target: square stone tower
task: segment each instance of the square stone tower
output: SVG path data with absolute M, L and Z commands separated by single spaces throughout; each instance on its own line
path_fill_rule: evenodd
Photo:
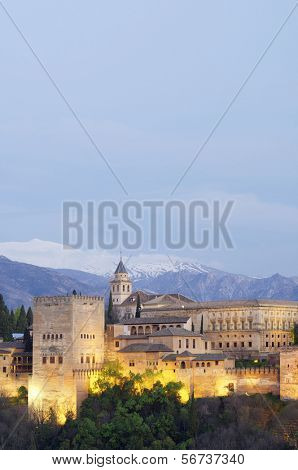
M 66 412 L 72 412 L 76 414 L 78 403 L 77 385 L 74 370 L 92 370 L 100 368 L 104 359 L 104 300 L 100 297 L 71 295 L 73 296 L 49 297 L 38 297 L 34 299 L 33 330 L 33 370 L 32 377 L 29 383 L 29 405 L 32 410 L 39 413 L 48 413 L 51 408 L 57 413 L 59 420 L 63 422 Z

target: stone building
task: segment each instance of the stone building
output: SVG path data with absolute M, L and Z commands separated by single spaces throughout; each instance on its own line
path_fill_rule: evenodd
M 139 318 L 125 318 L 113 325 L 104 325 L 104 302 L 101 297 L 72 295 L 68 296 L 35 298 L 33 306 L 33 354 L 27 353 L 22 342 L 0 343 L 0 391 L 15 395 L 22 384 L 29 389 L 29 405 L 32 412 L 47 412 L 52 408 L 57 411 L 60 421 L 64 422 L 67 412 L 72 411 L 75 415 L 82 400 L 87 397 L 89 388 L 96 379 L 105 362 L 118 361 L 126 373 L 142 373 L 148 370 L 158 375 L 158 379 L 181 381 L 188 395 L 193 393 L 195 397 L 222 396 L 232 393 L 274 393 L 284 399 L 298 399 L 298 349 L 292 345 L 292 332 L 294 324 L 297 320 L 298 302 L 264 301 L 246 301 L 187 303 L 185 299 L 174 295 L 169 301 L 169 295 L 152 297 L 144 307 Z M 277 367 L 236 368 L 234 359 L 246 357 L 261 359 L 275 354 Z M 128 277 L 121 277 L 123 268 L 119 262 L 119 291 L 127 293 Z M 168 305 L 174 298 L 175 308 Z
M 142 309 L 179 308 L 183 308 L 184 306 L 193 304 L 192 300 L 180 294 L 158 294 L 147 292 L 140 290 L 132 291 L 132 282 L 121 258 L 115 271 L 114 276 L 110 281 L 110 288 L 112 296 L 113 310 L 117 317 L 121 320 L 125 318 L 127 319 L 135 317 L 138 297 L 140 298 L 141 308 Z
M 277 354 L 282 348 L 293 345 L 293 332 L 294 326 L 298 321 L 298 302 L 271 300 L 246 300 L 242 301 L 221 301 L 193 303 L 192 305 L 181 308 L 160 308 L 152 310 L 145 307 L 142 311 L 142 316 L 151 317 L 179 315 L 189 315 L 196 331 L 200 330 L 202 323 L 205 334 L 211 342 L 211 349 L 215 352 L 227 352 L 237 357 L 258 357 L 262 354 L 265 358 L 269 354 Z
M 45 411 L 51 408 L 59 410 L 60 415 L 64 415 L 69 411 L 76 413 L 80 401 L 82 392 L 77 385 L 74 375 L 74 369 L 94 369 L 102 367 L 104 359 L 104 302 L 102 297 L 71 295 L 73 296 L 49 297 L 35 298 L 33 306 L 33 367 L 32 376 L 29 381 L 29 406 L 37 411 L 41 410 Z

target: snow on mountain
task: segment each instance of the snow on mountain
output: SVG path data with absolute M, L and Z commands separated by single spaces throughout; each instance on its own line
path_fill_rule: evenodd
M 119 260 L 119 254 L 102 251 L 90 250 L 86 251 L 77 249 L 73 249 L 58 243 L 34 239 L 26 242 L 8 242 L 0 243 L 0 253 L 11 260 L 31 264 L 37 266 L 58 269 L 71 269 L 78 270 L 109 277 L 116 267 Z M 156 254 L 139 254 L 125 257 L 124 258 L 125 264 L 133 279 L 137 279 L 141 277 L 155 277 L 170 272 L 178 272 L 185 271 L 195 273 L 199 273 L 210 272 L 209 268 L 203 266 L 190 260 L 180 258 L 171 256 Z

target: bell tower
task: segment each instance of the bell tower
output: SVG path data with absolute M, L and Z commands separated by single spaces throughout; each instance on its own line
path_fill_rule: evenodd
M 112 297 L 113 305 L 121 305 L 127 297 L 131 294 L 132 290 L 132 283 L 126 270 L 121 257 L 114 274 L 114 278 L 110 282 Z

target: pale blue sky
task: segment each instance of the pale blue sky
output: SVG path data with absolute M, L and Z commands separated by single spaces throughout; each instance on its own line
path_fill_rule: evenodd
M 295 4 L 291 1 L 187 1 L 166 0 L 86 1 L 2 1 L 92 136 L 133 199 L 167 198 L 188 164 Z M 279 272 L 289 275 L 298 274 L 297 251 L 298 221 L 297 193 L 298 147 L 298 71 L 297 52 L 298 10 L 296 10 L 211 140 L 175 194 L 176 199 L 236 199 L 230 224 L 235 250 L 209 250 L 193 253 L 187 249 L 179 253 L 231 271 L 258 275 Z M 0 111 L 0 208 L 1 220 L 0 241 L 22 241 L 34 238 L 61 241 L 61 204 L 63 200 L 122 200 L 123 193 L 9 20 L 0 7 L 0 60 L 1 66 Z

